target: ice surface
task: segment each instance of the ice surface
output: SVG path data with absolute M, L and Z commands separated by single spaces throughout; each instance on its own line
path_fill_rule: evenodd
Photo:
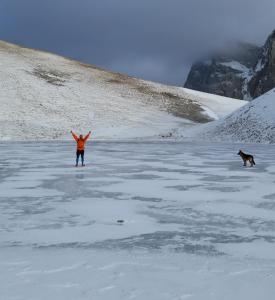
M 275 266 L 275 145 L 243 145 L 184 143 L 93 142 L 87 145 L 86 157 L 87 167 L 74 168 L 74 144 L 68 142 L 20 143 L 3 141 L 0 145 L 0 294 L 0 300 L 22 299 L 27 300 L 116 299 L 197 299 L 201 300 L 240 299 L 270 299 L 274 298 Z M 256 167 L 244 168 L 240 159 L 236 154 L 240 148 L 255 155 Z M 116 220 L 125 220 L 122 225 Z

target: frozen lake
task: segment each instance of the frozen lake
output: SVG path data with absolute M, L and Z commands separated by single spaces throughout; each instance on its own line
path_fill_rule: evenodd
M 157 300 L 204 300 L 273 299 L 275 292 L 275 145 L 246 145 L 151 142 L 145 143 L 92 142 L 87 145 L 86 158 L 86 167 L 74 168 L 75 146 L 73 142 L 23 143 L 1 142 L 0 150 L 0 300 L 74 300 L 99 299 L 109 300 L 124 299 Z M 244 168 L 237 153 L 240 148 L 255 155 L 256 167 Z M 122 225 L 116 220 L 125 220 Z

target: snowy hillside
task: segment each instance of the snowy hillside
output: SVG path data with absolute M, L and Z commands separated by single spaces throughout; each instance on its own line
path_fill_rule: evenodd
M 0 118 L 0 140 L 6 140 L 67 139 L 71 129 L 84 132 L 92 129 L 95 138 L 120 138 L 153 137 L 165 136 L 195 123 L 204 123 L 226 115 L 242 106 L 244 102 L 218 96 L 196 92 L 186 89 L 166 86 L 129 77 L 121 74 L 109 72 L 55 55 L 39 51 L 24 48 L 0 41 L 0 101 L 1 105 Z
M 204 126 L 200 126 L 193 132 L 194 136 L 208 139 L 223 141 L 245 142 L 254 143 L 275 143 L 275 89 L 272 90 L 239 109 L 239 110 L 224 118 L 214 122 L 209 123 Z

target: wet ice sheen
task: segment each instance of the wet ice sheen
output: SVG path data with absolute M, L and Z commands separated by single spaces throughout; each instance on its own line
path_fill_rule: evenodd
M 87 164 L 85 168 L 74 168 L 74 144 L 65 142 L 21 143 L 1 142 L 0 147 L 1 158 L 0 191 L 0 299 L 170 299 L 272 299 L 275 291 L 275 188 L 274 183 L 275 147 L 270 145 L 244 145 L 142 142 L 94 142 L 89 144 L 86 156 Z M 255 156 L 256 168 L 244 168 L 236 153 L 239 148 L 246 149 Z M 124 220 L 124 224 L 118 224 L 116 220 Z

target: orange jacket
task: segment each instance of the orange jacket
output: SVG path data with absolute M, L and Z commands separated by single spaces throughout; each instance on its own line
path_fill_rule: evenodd
M 77 143 L 77 150 L 81 151 L 85 149 L 85 144 L 89 137 L 91 133 L 89 133 L 83 138 L 79 138 L 76 134 L 72 132 L 73 137 Z

